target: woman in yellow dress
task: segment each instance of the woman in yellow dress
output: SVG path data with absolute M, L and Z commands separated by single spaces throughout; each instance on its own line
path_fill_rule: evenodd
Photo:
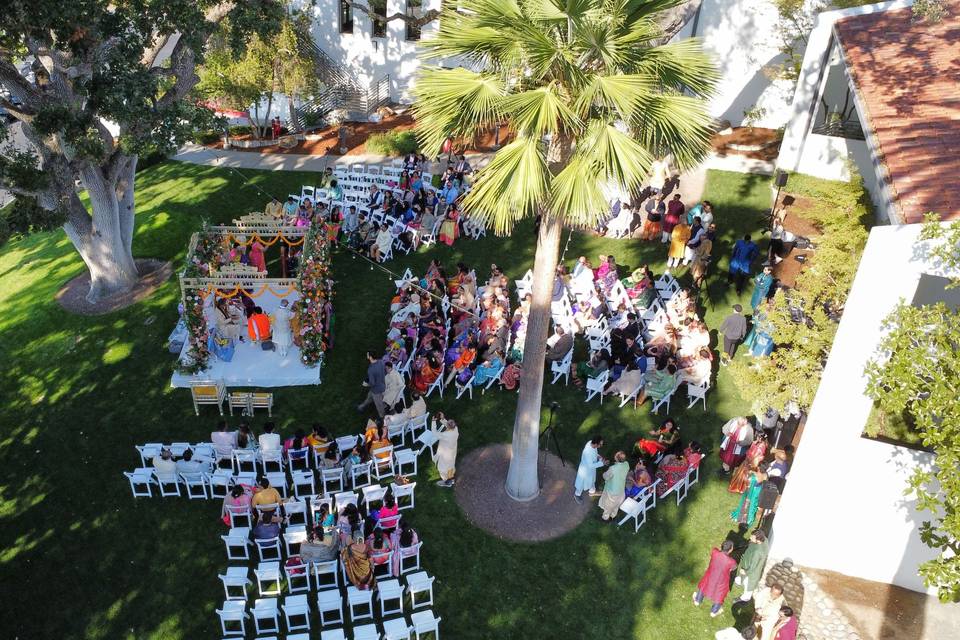
M 667 263 L 668 269 L 680 266 L 685 254 L 686 244 L 689 240 L 691 235 L 691 229 L 682 218 L 679 223 L 675 225 L 671 233 L 671 239 L 668 251 L 668 259 Z

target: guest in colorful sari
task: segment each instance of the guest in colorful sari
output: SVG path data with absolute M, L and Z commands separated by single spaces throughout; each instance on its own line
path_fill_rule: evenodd
M 264 253 L 264 247 L 259 241 L 254 241 L 251 245 L 249 253 L 249 263 L 257 268 L 258 271 L 263 272 L 267 271 Z
M 475 369 L 473 379 L 473 385 L 478 386 L 485 385 L 498 374 L 503 367 L 503 359 L 499 352 L 492 353 Z
M 737 466 L 745 459 L 747 450 L 754 440 L 754 429 L 748 418 L 742 416 L 733 418 L 723 425 L 722 430 L 723 439 L 721 443 L 719 454 L 723 469 L 728 472 Z
M 749 355 L 753 357 L 768 357 L 776 347 L 772 336 L 776 328 L 770 318 L 772 310 L 773 302 L 768 300 L 765 304 L 755 310 L 751 322 L 751 328 L 744 340 L 744 345 Z
M 382 529 L 377 527 L 371 535 L 367 537 L 366 542 L 369 556 L 374 567 L 386 564 L 390 561 L 390 557 L 389 553 L 393 548 L 390 538 L 386 535 Z
M 678 267 L 685 258 L 686 244 L 689 240 L 691 235 L 691 229 L 682 218 L 673 228 L 670 235 L 670 243 L 668 248 L 667 273 L 673 268 Z
M 648 199 L 644 206 L 646 214 L 641 233 L 641 240 L 649 240 L 660 239 L 662 232 L 662 224 L 663 218 L 666 213 L 666 204 L 664 201 L 665 196 L 661 194 L 654 198 Z
M 500 382 L 504 389 L 512 391 L 517 388 L 522 372 L 522 364 L 519 362 L 508 358 L 508 363 L 501 375 Z
M 682 221 L 685 221 L 685 207 L 681 200 L 681 194 L 675 194 L 667 205 L 666 209 L 666 213 L 663 218 L 662 233 L 661 242 L 666 243 L 670 241 L 674 227 Z
M 451 247 L 459 235 L 459 213 L 455 205 L 451 204 L 448 208 L 443 222 L 441 225 L 438 240 Z
M 662 453 L 679 454 L 681 449 L 680 431 L 673 418 L 667 418 L 662 424 L 660 428 L 649 432 L 649 435 L 656 436 L 655 439 L 640 438 L 635 445 L 635 453 L 641 455 L 656 456 Z
M 750 480 L 746 490 L 743 494 L 738 507 L 731 513 L 731 517 L 735 522 L 748 528 L 752 527 L 756 519 L 758 508 L 758 503 L 763 483 L 767 475 L 759 471 L 753 471 L 750 476 Z
M 392 546 L 395 552 L 393 555 L 392 566 L 392 576 L 400 576 L 400 566 L 402 558 L 412 556 L 416 551 L 414 547 L 419 541 L 419 537 L 417 533 L 403 517 L 390 535 Z
M 659 464 L 655 475 L 660 481 L 656 489 L 658 497 L 662 497 L 678 482 L 684 481 L 689 468 L 689 464 L 684 456 L 669 454 L 663 457 Z
M 625 497 L 629 497 L 634 498 L 639 495 L 642 490 L 653 483 L 653 479 L 643 461 L 638 461 L 634 467 L 627 475 L 625 481 Z
M 433 355 L 431 354 L 420 358 L 414 365 L 415 369 L 412 381 L 413 389 L 419 393 L 426 394 L 430 387 L 437 379 L 441 375 L 442 369 L 442 363 Z
M 599 289 L 605 296 L 609 296 L 614 286 L 619 280 L 616 260 L 614 256 L 610 255 L 607 259 L 605 271 L 602 264 L 595 274 Z
M 769 292 L 773 284 L 774 280 L 772 273 L 772 269 L 769 265 L 763 267 L 763 271 L 754 278 L 754 287 L 751 299 L 751 309 L 756 310 L 768 298 Z
M 341 558 L 346 575 L 352 585 L 361 590 L 370 590 L 376 585 L 374 570 L 363 535 L 359 533 L 351 542 L 342 549 Z
M 677 366 L 671 363 L 662 369 L 658 369 L 652 372 L 648 372 L 646 376 L 646 383 L 637 404 L 642 404 L 648 397 L 652 399 L 654 403 L 658 402 L 673 392 L 676 386 L 677 375 Z
M 728 485 L 728 490 L 733 493 L 742 494 L 748 487 L 751 472 L 759 470 L 767 451 L 767 444 L 766 435 L 761 432 L 747 450 L 746 457 L 736 469 Z
M 449 385 L 456 376 L 466 369 L 473 363 L 477 353 L 477 343 L 476 338 L 470 336 L 467 340 L 466 344 L 461 347 L 448 349 L 447 356 L 449 372 L 444 384 Z M 456 355 L 455 359 L 450 359 L 450 355 Z

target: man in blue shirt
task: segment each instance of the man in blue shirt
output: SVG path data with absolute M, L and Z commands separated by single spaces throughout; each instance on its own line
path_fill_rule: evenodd
M 460 193 L 454 185 L 452 180 L 447 180 L 444 188 L 440 191 L 439 196 L 444 199 L 448 204 L 452 204 L 456 200 Z
M 741 239 L 736 241 L 731 258 L 728 275 L 728 285 L 736 281 L 736 290 L 738 294 L 742 292 L 746 280 L 749 276 L 751 271 L 751 264 L 756 258 L 759 253 L 758 247 L 751 239 L 748 233 Z

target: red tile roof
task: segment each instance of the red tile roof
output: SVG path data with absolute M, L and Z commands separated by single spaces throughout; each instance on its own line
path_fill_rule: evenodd
M 960 0 L 945 0 L 949 14 L 938 24 L 913 21 L 911 9 L 879 12 L 846 18 L 835 24 L 849 70 L 867 113 L 862 113 L 864 129 L 872 130 L 879 145 L 903 223 L 920 222 L 925 213 L 932 211 L 944 218 L 960 218 Z

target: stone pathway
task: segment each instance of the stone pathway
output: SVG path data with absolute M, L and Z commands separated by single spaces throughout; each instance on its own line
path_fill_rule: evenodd
M 785 602 L 800 616 L 798 639 L 803 640 L 862 640 L 862 634 L 821 588 L 813 577 L 804 573 L 788 559 L 769 566 L 764 584 L 770 585 L 775 583 L 783 585 Z

